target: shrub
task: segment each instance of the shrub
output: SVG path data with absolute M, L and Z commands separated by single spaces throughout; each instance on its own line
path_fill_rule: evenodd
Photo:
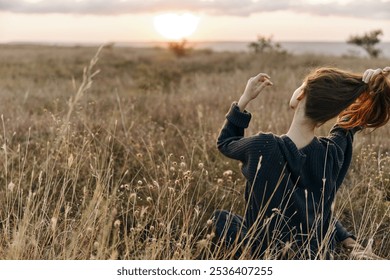
M 374 46 L 380 42 L 379 36 L 383 35 L 383 34 L 382 30 L 378 29 L 379 30 L 374 30 L 364 34 L 362 36 L 356 35 L 352 36 L 348 39 L 347 43 L 356 45 L 363 48 L 368 54 L 371 58 L 376 58 L 381 52 L 382 51 Z
M 178 57 L 182 57 L 188 55 L 192 48 L 189 45 L 188 41 L 184 39 L 178 42 L 169 42 L 168 45 L 168 49 L 172 52 Z
M 258 35 L 257 37 L 257 41 L 253 42 L 251 42 L 248 46 L 254 53 L 273 52 L 285 52 L 282 48 L 280 44 L 281 43 L 273 42 L 272 36 L 266 37 L 267 36 Z

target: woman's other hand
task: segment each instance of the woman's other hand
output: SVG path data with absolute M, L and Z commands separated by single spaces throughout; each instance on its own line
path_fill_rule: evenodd
M 384 259 L 380 257 L 374 253 L 373 253 L 372 249 L 372 245 L 373 241 L 372 239 L 369 240 L 368 245 L 364 247 L 353 239 L 349 237 L 343 241 L 342 242 L 343 247 L 347 249 L 349 252 L 351 259 L 366 260 L 380 260 Z
M 362 77 L 363 82 L 367 83 L 375 76 L 381 73 L 382 73 L 385 75 L 389 75 L 390 73 L 390 66 L 388 66 L 384 68 L 370 69 L 365 70 L 364 74 L 363 75 L 363 79 Z

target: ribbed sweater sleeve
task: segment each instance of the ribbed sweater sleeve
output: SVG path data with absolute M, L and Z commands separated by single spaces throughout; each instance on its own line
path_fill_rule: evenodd
M 352 157 L 352 152 L 353 148 L 352 146 L 355 132 L 362 130 L 358 127 L 348 130 L 342 128 L 337 125 L 335 125 L 331 130 L 328 138 L 334 143 L 336 148 L 335 157 L 338 163 L 340 170 L 336 183 L 336 187 L 340 186 L 348 170 Z
M 226 115 L 226 120 L 220 132 L 217 142 L 217 146 L 220 152 L 226 156 L 233 159 L 239 160 L 244 162 L 250 150 L 250 145 L 252 141 L 250 137 L 246 138 L 244 136 L 244 131 L 248 126 L 251 119 L 251 115 L 248 111 L 241 112 L 238 107 L 237 103 L 233 103 L 229 111 Z
M 352 129 L 345 129 L 337 125 L 334 125 L 329 134 L 329 138 L 337 144 L 342 151 L 344 151 L 348 149 L 348 145 L 353 141 L 353 137 L 356 132 L 361 130 L 361 127 L 356 127 Z
M 357 132 L 361 130 L 361 127 L 358 127 L 348 130 L 342 128 L 336 125 L 330 130 L 329 137 L 336 146 L 337 150 L 337 160 L 339 164 L 340 170 L 336 183 L 336 186 L 340 186 L 346 174 L 352 159 L 352 146 L 354 135 Z M 355 239 L 355 236 L 346 230 L 340 221 L 336 221 L 335 228 L 335 241 L 340 242 L 350 237 Z

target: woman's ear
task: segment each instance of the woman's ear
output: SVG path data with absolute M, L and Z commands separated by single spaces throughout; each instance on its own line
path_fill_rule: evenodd
M 290 101 L 290 108 L 295 109 L 298 105 L 299 103 L 305 96 L 304 90 L 300 86 L 294 93 Z

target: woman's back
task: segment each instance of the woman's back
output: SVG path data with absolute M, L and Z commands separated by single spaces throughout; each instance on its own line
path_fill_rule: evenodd
M 322 240 L 333 233 L 331 214 L 331 207 L 337 190 L 343 180 L 351 160 L 353 135 L 356 130 L 348 131 L 336 126 L 331 131 L 329 137 L 314 137 L 308 145 L 299 150 L 292 140 L 286 135 L 280 137 L 269 133 L 263 133 L 250 137 L 238 139 L 237 131 L 247 126 L 250 119 L 247 113 L 238 111 L 234 105 L 227 116 L 227 121 L 221 131 L 218 141 L 218 148 L 225 156 L 241 160 L 243 174 L 247 180 L 245 195 L 248 206 L 245 212 L 245 223 L 248 228 L 252 227 L 258 241 L 254 247 L 261 245 L 262 251 L 266 250 L 270 242 L 275 240 L 283 242 L 300 243 L 309 239 L 311 252 L 315 255 Z

